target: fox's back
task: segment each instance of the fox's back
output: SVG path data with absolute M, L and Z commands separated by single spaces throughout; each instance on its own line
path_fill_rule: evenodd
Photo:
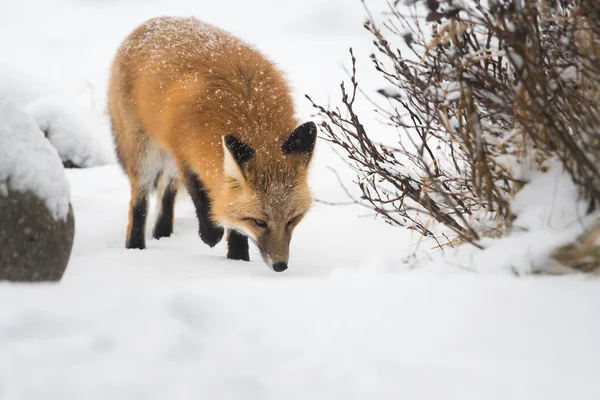
M 205 162 L 221 164 L 217 161 L 222 157 L 220 142 L 223 134 L 234 133 L 245 142 L 267 153 L 275 149 L 296 125 L 293 103 L 287 83 L 279 70 L 259 52 L 227 32 L 193 18 L 162 17 L 150 20 L 139 27 L 124 41 L 113 66 L 113 75 L 120 74 L 124 85 L 116 91 L 125 92 L 133 101 L 137 116 L 149 134 L 164 146 L 175 152 L 185 152 L 185 148 L 203 146 Z M 209 157 L 206 153 L 207 149 L 214 154 Z

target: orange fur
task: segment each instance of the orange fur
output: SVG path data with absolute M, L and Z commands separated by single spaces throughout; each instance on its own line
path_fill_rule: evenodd
M 270 219 L 277 223 L 305 213 L 312 202 L 306 181 L 308 162 L 302 157 L 283 155 L 281 144 L 298 125 L 289 87 L 281 72 L 257 50 L 226 32 L 192 18 L 161 17 L 149 20 L 128 36 L 120 48 L 112 66 L 108 102 L 117 150 L 132 185 L 132 208 L 135 198 L 146 192 L 155 160 L 148 156 L 149 152 L 171 157 L 180 171 L 187 167 L 197 174 L 205 186 L 213 203 L 212 218 L 218 224 L 243 231 L 260 245 L 260 232 L 245 218 Z M 225 175 L 223 137 L 229 132 L 256 150 L 256 155 L 244 171 L 242 180 Z M 266 257 L 287 259 L 287 245 L 280 244 Z M 157 166 L 158 174 L 163 167 Z

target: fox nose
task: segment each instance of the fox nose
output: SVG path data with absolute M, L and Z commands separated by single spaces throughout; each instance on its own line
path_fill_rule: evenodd
M 287 263 L 283 262 L 278 262 L 274 264 L 273 265 L 273 270 L 276 272 L 282 272 L 286 270 L 288 268 Z

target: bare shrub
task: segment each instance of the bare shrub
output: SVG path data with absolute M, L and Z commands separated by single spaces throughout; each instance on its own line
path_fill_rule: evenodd
M 484 235 L 501 234 L 512 222 L 510 201 L 535 169 L 544 170 L 549 159 L 558 158 L 589 201 L 591 210 L 600 197 L 600 3 L 583 0 L 503 0 L 390 1 L 384 22 L 378 23 L 370 13 L 364 27 L 372 34 L 375 51 L 371 56 L 372 64 L 389 86 L 378 91 L 385 101 L 372 101 L 387 125 L 395 129 L 397 136 L 379 143 L 363 126 L 355 104 L 361 90 L 356 77 L 356 60 L 351 50 L 353 69 L 349 87 L 343 82 L 341 106 L 326 109 L 308 98 L 325 118 L 322 127 L 326 139 L 341 149 L 356 172 L 362 195 L 361 199 L 393 224 L 410 227 L 427 236 L 433 236 L 432 222 L 447 226 L 461 239 L 472 243 Z

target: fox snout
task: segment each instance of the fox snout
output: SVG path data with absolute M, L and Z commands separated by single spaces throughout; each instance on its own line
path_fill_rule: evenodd
M 263 259 L 268 266 L 276 272 L 283 272 L 288 268 L 289 252 L 289 246 L 291 238 L 291 234 L 284 230 L 267 230 L 262 237 L 258 238 L 257 243 Z
M 285 258 L 281 257 L 276 257 L 275 260 L 272 256 L 261 250 L 263 257 L 264 260 L 267 265 L 276 272 L 282 272 L 288 269 L 288 257 L 286 256 Z

